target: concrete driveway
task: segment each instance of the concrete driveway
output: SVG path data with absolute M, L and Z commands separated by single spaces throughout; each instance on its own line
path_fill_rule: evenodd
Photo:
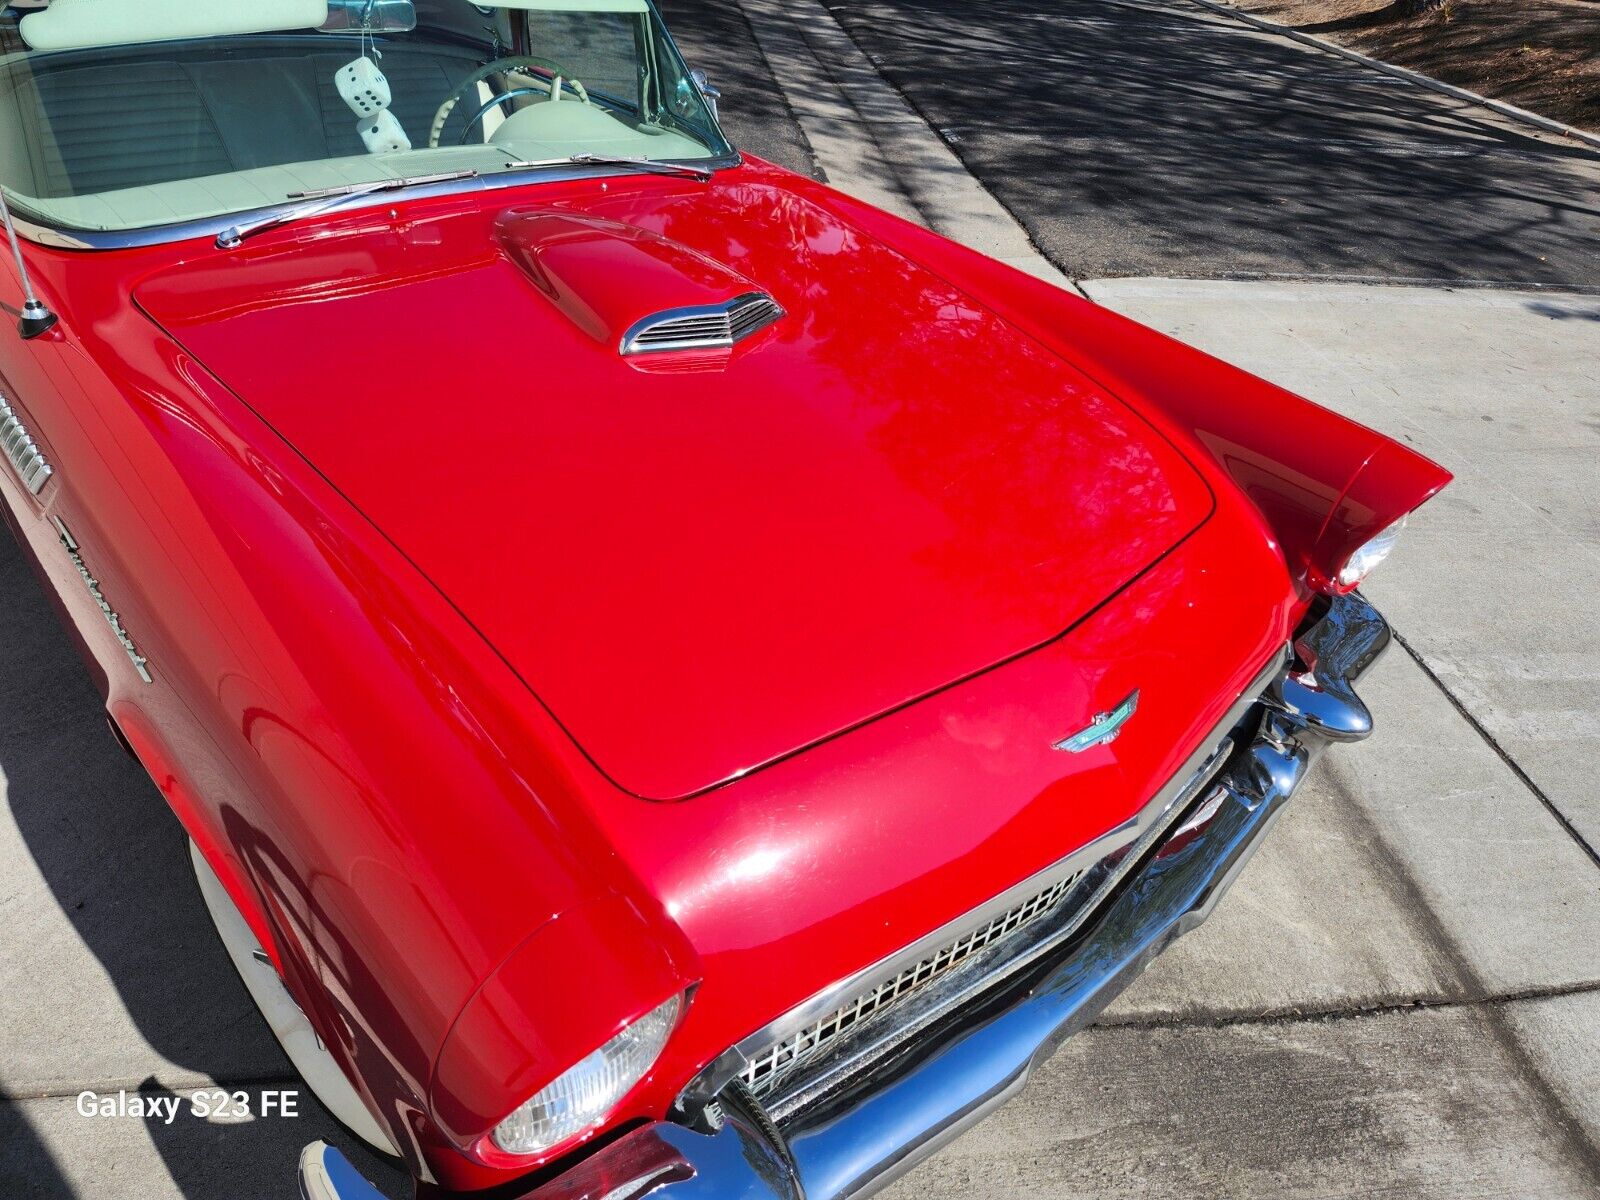
M 716 1 L 677 17 L 690 57 L 713 68 L 727 46 L 749 74 L 746 96 L 729 87 L 730 121 L 769 151 L 1019 260 L 1055 244 L 1033 230 L 1085 222 L 1076 240 L 1104 257 L 1056 256 L 1089 295 L 1400 437 L 1457 471 L 1457 484 L 1426 510 L 1367 590 L 1404 638 L 1366 687 L 1381 726 L 1371 742 L 1327 758 L 1212 922 L 1170 952 L 1097 1026 L 1069 1043 L 1014 1104 L 895 1186 L 893 1196 L 1600 1196 L 1600 805 L 1592 781 L 1600 747 L 1600 630 L 1589 614 L 1600 585 L 1600 301 L 1577 293 L 1188 281 L 1153 277 L 1167 252 L 1222 271 L 1230 233 L 1185 198 L 1104 235 L 1107 207 L 1073 190 L 1042 208 L 994 204 L 1017 196 L 1004 180 L 971 177 L 818 5 L 791 4 L 807 26 L 785 29 L 766 0 Z M 182 838 L 159 797 L 106 734 L 95 697 L 47 603 L 9 542 L 0 538 L 0 916 L 0 1195 L 228 1199 L 292 1196 L 294 1158 L 309 1139 L 351 1142 L 302 1090 L 301 1115 L 228 1123 L 78 1115 L 81 1091 L 165 1096 L 218 1082 L 253 1094 L 297 1085 L 218 945 L 191 880 Z M 1582 282 L 1592 258 L 1560 218 L 1547 276 L 1505 247 L 1479 258 L 1477 236 L 1394 238 L 1385 271 Z M 1514 160 L 1523 229 L 1540 228 L 1536 214 L 1585 212 L 1586 162 L 1535 143 Z M 1388 84 L 1351 95 L 1327 135 L 1416 119 Z M 1330 191 L 1319 202 L 1353 230 L 1380 227 L 1404 214 Z M 1501 145 L 1518 134 L 1460 111 L 1423 122 Z M 1121 256 L 1145 278 L 1085 281 L 1081 268 Z M 1273 271 L 1299 251 L 1288 219 L 1269 230 Z M 1059 19 L 1087 23 L 1134 6 L 1069 2 Z M 357 1165 L 399 1198 L 398 1172 L 354 1147 Z M 1205 157 L 1181 121 L 1172 126 L 1171 163 Z M 1205 52 L 1219 71 L 1233 54 L 1276 54 L 1219 40 Z M 1050 129 L 1024 151 L 1045 171 Z M 1454 160 L 1443 154 L 1408 164 L 1418 177 Z M 848 61 L 785 57 L 809 51 L 856 55 Z M 826 94 L 826 80 L 849 80 L 849 96 Z

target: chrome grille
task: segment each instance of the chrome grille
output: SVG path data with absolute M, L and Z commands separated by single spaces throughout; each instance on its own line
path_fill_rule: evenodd
M 1064 878 L 950 942 L 895 975 L 871 988 L 807 1027 L 781 1041 L 747 1063 L 742 1073 L 743 1083 L 759 1098 L 771 1093 L 790 1072 L 821 1053 L 840 1036 L 992 946 L 1052 912 L 1068 896 L 1085 871 Z
M 1284 645 L 1238 696 L 1211 735 L 1136 814 L 1042 871 L 878 963 L 837 981 L 718 1055 L 683 1089 L 686 1104 L 711 1100 L 736 1080 L 760 1097 L 762 1109 L 781 1126 L 797 1114 L 858 1086 L 871 1086 L 872 1066 L 930 1033 L 935 1026 L 1036 965 L 1070 954 L 1074 939 L 1097 918 L 1112 895 L 1167 839 L 1180 839 L 1188 830 L 1182 823 L 1205 800 L 1210 782 L 1236 757 L 1234 731 L 1260 725 L 1262 693 L 1292 657 Z
M 748 293 L 721 305 L 671 310 L 645 318 L 630 328 L 623 338 L 621 352 L 625 355 L 676 350 L 728 348 L 782 317 L 785 311 L 769 296 L 763 293 Z
M 54 472 L 5 398 L 0 395 L 0 444 L 21 482 L 31 494 L 38 495 Z

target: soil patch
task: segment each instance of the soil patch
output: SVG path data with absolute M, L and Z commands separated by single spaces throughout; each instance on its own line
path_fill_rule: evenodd
M 1353 48 L 1369 55 L 1520 106 L 1588 131 L 1600 131 L 1600 3 L 1595 0 L 1446 0 L 1431 11 L 1409 16 L 1392 0 L 1227 0 L 1232 6 Z

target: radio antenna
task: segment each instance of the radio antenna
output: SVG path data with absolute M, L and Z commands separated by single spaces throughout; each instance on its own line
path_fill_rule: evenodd
M 59 317 L 41 302 L 34 291 L 13 221 L 4 187 L 0 185 L 0 217 L 3 221 L 5 233 L 16 261 L 24 298 L 23 308 L 18 324 L 19 333 L 24 340 L 32 340 L 51 330 L 58 323 Z

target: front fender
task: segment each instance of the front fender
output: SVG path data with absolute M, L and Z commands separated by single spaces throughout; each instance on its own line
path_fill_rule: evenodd
M 791 186 L 938 274 L 1065 359 L 1092 380 L 1133 407 L 1204 468 L 1234 484 L 1258 509 L 1278 542 L 1291 575 L 1303 592 L 1328 590 L 1348 554 L 1375 533 L 1428 500 L 1452 479 L 1450 472 L 1394 440 L 1245 371 L 1060 288 L 808 179 Z
M 686 989 L 692 981 L 693 951 L 668 921 L 651 922 L 633 903 L 613 893 L 550 920 L 524 941 L 476 991 L 456 1020 L 441 1049 L 429 1091 L 435 1121 L 458 1146 L 491 1165 L 533 1169 L 542 1157 L 510 1158 L 484 1140 L 500 1120 L 635 1019 Z M 610 1125 L 630 1116 L 623 1110 Z M 557 1148 L 568 1153 L 574 1143 Z

